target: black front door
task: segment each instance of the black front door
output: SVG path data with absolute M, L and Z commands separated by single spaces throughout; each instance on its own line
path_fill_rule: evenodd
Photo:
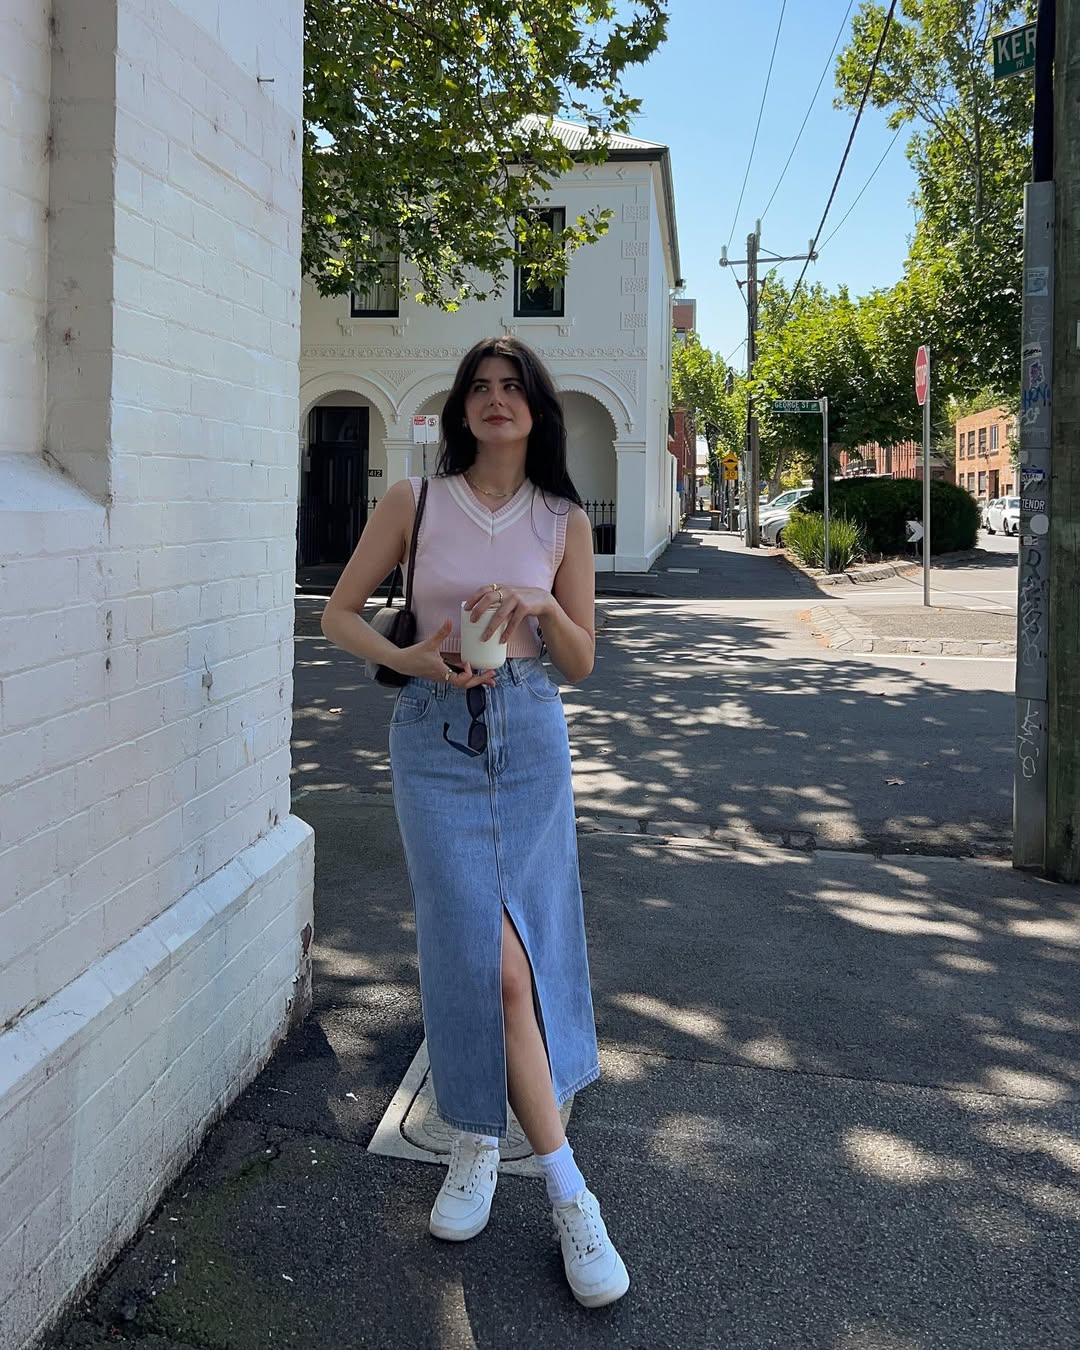
M 299 565 L 347 563 L 366 522 L 368 499 L 368 444 L 369 410 L 366 406 L 348 407 L 318 407 L 313 410 L 309 445 L 310 469 L 305 475 L 304 490 L 300 513 Z

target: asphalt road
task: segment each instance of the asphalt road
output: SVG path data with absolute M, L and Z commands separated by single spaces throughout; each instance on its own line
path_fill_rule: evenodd
M 575 755 L 575 787 L 580 813 L 631 820 L 677 820 L 738 834 L 807 831 L 830 846 L 1009 852 L 1011 820 L 1012 661 L 841 654 L 820 647 L 799 614 L 838 598 L 814 587 L 777 557 L 746 550 L 731 536 L 704 533 L 685 537 L 656 567 L 654 576 L 631 583 L 654 596 L 605 596 L 596 673 L 582 689 L 564 692 Z M 294 778 L 296 789 L 390 790 L 385 730 L 392 695 L 366 683 L 357 662 L 331 649 L 317 630 L 322 601 L 298 601 Z M 1016 573 L 988 567 L 966 596 L 987 594 Z M 897 585 L 865 586 L 877 604 Z M 952 586 L 963 587 L 966 575 L 941 569 Z M 845 605 L 865 589 L 851 585 L 842 591 Z
M 1016 615 L 1018 539 L 983 532 L 978 535 L 977 547 L 985 555 L 976 562 L 951 563 L 944 559 L 931 567 L 931 600 L 935 608 L 946 610 L 970 609 Z M 923 604 L 923 581 L 920 573 L 871 584 L 843 588 L 842 601 L 850 607 L 900 607 Z

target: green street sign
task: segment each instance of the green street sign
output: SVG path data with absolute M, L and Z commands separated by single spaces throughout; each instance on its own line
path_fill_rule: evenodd
M 994 79 L 999 80 L 1032 69 L 1035 64 L 1036 36 L 1036 23 L 1031 23 L 992 37 L 993 52 Z
M 775 400 L 770 403 L 771 411 L 783 413 L 821 413 L 821 400 Z

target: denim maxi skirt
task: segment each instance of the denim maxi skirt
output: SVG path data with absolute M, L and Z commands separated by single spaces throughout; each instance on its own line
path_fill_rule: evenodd
M 508 1107 L 501 983 L 502 914 L 506 910 L 531 962 L 538 1019 L 547 1049 L 555 1095 L 559 1105 L 599 1076 L 598 1055 L 586 950 L 567 728 L 559 692 L 538 659 L 508 661 L 486 692 L 487 750 L 474 758 L 446 743 L 443 732 L 465 745 L 470 719 L 463 690 L 413 678 L 397 696 L 389 731 L 395 805 L 414 901 L 424 1023 L 437 1108 L 442 1119 L 459 1129 L 506 1137 Z

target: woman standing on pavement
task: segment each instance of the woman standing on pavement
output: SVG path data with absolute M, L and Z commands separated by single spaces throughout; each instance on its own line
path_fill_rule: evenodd
M 592 673 L 595 651 L 592 529 L 567 471 L 564 417 L 551 377 L 537 356 L 516 339 L 499 337 L 479 342 L 462 361 L 443 411 L 443 446 L 436 476 L 428 484 L 414 563 L 415 645 L 400 650 L 365 624 L 360 614 L 377 585 L 407 556 L 422 484 L 417 478 L 393 485 L 377 506 L 323 614 L 322 630 L 337 646 L 408 676 L 394 707 L 389 734 L 395 803 L 414 899 L 425 1028 L 439 1115 L 459 1131 L 428 1225 L 434 1236 L 459 1242 L 477 1235 L 488 1223 L 509 1102 L 542 1165 L 569 1284 L 580 1303 L 598 1308 L 624 1295 L 630 1281 L 563 1132 L 559 1107 L 599 1075 L 584 930 L 567 730 L 561 701 L 541 662 L 542 641 L 566 679 L 576 683 Z M 476 672 L 461 657 L 461 623 L 475 620 L 488 638 L 504 629 L 508 660 L 496 671 Z

